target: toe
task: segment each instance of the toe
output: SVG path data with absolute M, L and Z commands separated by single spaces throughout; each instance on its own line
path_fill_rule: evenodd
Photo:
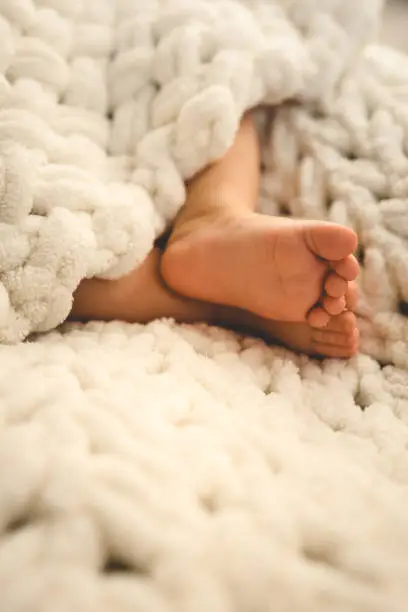
M 332 261 L 332 266 L 338 276 L 342 278 L 347 281 L 354 281 L 358 277 L 359 271 L 359 265 L 356 259 L 353 255 L 351 255 L 337 262 Z
M 358 242 L 356 234 L 349 228 L 329 223 L 310 223 L 305 228 L 305 234 L 307 243 L 310 250 L 320 258 L 331 261 L 339 261 L 345 259 L 355 251 Z
M 318 329 L 325 328 L 329 324 L 330 320 L 330 316 L 322 307 L 317 307 L 311 310 L 307 318 L 309 325 L 313 328 Z
M 337 316 L 331 318 L 328 327 L 328 331 L 336 331 L 342 333 L 352 333 L 357 327 L 357 321 L 356 316 L 351 311 L 346 311 L 341 314 Z
M 346 295 L 346 308 L 352 311 L 355 311 L 357 307 L 359 299 L 357 286 L 355 282 L 350 282 L 348 288 Z
M 323 306 L 325 311 L 331 316 L 335 316 L 341 314 L 346 308 L 346 301 L 345 297 L 338 298 L 333 298 L 329 296 L 325 296 L 323 300 Z
M 331 322 L 326 330 L 312 330 L 312 342 L 313 348 L 319 355 L 336 358 L 350 358 L 358 352 L 359 340 L 359 333 L 357 327 L 345 333 L 333 331 Z
M 333 272 L 328 275 L 325 284 L 325 290 L 326 294 L 332 298 L 336 298 L 337 299 L 345 296 L 348 290 L 348 285 L 347 281 L 335 273 Z

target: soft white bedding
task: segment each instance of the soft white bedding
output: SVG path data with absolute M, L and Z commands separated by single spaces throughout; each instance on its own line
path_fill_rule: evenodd
M 408 300 L 407 202 L 408 192 L 408 61 L 387 49 L 372 46 L 356 57 L 375 25 L 379 6 L 373 1 L 191 2 L 183 12 L 177 2 L 38 0 L 3 0 L 0 4 L 0 201 L 0 338 L 0 387 L 0 612 L 405 612 L 408 598 L 408 400 L 407 325 L 402 304 Z M 291 97 L 303 103 L 279 105 L 272 129 L 264 112 L 264 173 L 260 207 L 267 213 L 329 219 L 354 226 L 361 240 L 363 303 L 374 308 L 374 320 L 360 319 L 363 353 L 349 362 L 328 361 L 320 363 L 221 330 L 156 322 L 146 327 L 121 324 L 70 326 L 40 335 L 65 320 L 73 291 L 83 276 L 117 277 L 138 263 L 183 202 L 183 179 L 228 148 L 243 110 L 262 101 L 274 106 Z M 17 342 L 31 333 L 30 342 Z

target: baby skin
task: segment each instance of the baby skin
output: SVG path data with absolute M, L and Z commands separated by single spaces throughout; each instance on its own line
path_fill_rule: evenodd
M 351 229 L 328 223 L 298 221 L 258 215 L 255 211 L 259 188 L 260 156 L 257 134 L 250 117 L 245 117 L 232 147 L 223 158 L 192 179 L 188 186 L 187 201 L 175 223 L 164 252 L 154 249 L 143 264 L 127 277 L 115 281 L 87 280 L 81 284 L 75 296 L 71 318 L 77 320 L 102 319 L 144 323 L 157 318 L 173 318 L 181 322 L 206 322 L 249 332 L 307 354 L 340 358 L 350 357 L 358 351 L 358 332 L 354 313 L 357 297 L 354 282 L 358 274 L 358 264 L 352 254 L 357 247 L 357 237 Z

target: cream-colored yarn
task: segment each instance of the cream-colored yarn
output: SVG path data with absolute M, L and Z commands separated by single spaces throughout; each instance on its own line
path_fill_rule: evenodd
M 370 46 L 353 76 L 343 82 L 331 107 L 330 114 L 312 113 L 299 106 L 288 106 L 280 110 L 273 125 L 266 149 L 265 160 L 266 168 L 261 205 L 265 211 L 281 214 L 291 214 L 299 218 L 326 219 L 353 227 L 360 237 L 361 280 L 363 316 L 369 304 L 374 314 L 373 319 L 361 316 L 362 351 L 385 363 L 393 363 L 402 368 L 408 368 L 408 319 L 404 316 L 408 299 L 408 254 L 406 241 L 408 237 L 408 87 L 406 58 L 388 49 Z M 271 200 L 275 205 L 271 211 Z
M 47 0 L 1 0 L 0 13 L 0 342 L 17 342 L 33 332 L 49 330 L 62 322 L 70 311 L 73 292 L 83 277 L 96 276 L 111 278 L 125 274 L 143 260 L 158 235 L 174 217 L 184 200 L 184 180 L 224 152 L 232 142 L 243 111 L 262 103 L 276 105 L 288 99 L 312 100 L 330 109 L 335 88 L 376 26 L 381 2 L 377 0 L 344 1 L 336 0 L 245 0 Z
M 53 332 L 34 342 L 0 349 L 0 612 L 266 612 L 405 612 L 408 595 L 408 372 L 391 367 L 384 369 L 364 355 L 347 362 L 326 360 L 323 365 L 251 339 L 242 339 L 221 330 L 177 326 L 165 321 L 146 326 L 108 325 L 97 324 Z
M 0 344 L 0 612 L 406 612 L 408 597 L 408 330 L 401 303 L 408 300 L 407 223 L 408 59 L 380 47 L 359 51 L 375 26 L 379 6 L 374 0 L 186 1 L 166 0 L 0 0 L 0 203 L 0 339 L 15 345 Z M 119 276 L 143 259 L 154 239 L 178 209 L 184 198 L 183 178 L 226 150 L 243 110 L 260 102 L 281 103 L 272 122 L 269 110 L 260 111 L 264 170 L 260 207 L 264 212 L 338 221 L 355 227 L 361 239 L 363 301 L 359 313 L 370 303 L 376 313 L 372 322 L 361 316 L 364 354 L 346 362 L 330 360 L 321 363 L 216 328 L 180 326 L 166 320 L 142 326 L 117 323 L 65 327 L 17 344 L 30 333 L 58 325 L 69 311 L 72 292 L 84 275 Z

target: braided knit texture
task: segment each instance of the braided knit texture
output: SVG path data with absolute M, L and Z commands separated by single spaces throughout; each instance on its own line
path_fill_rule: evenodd
M 334 89 L 372 33 L 378 18 L 380 0 L 363 0 L 357 5 L 339 0 L 280 1 L 250 0 L 39 0 L 1 0 L 0 13 L 0 341 L 12 343 L 26 338 L 30 333 L 50 330 L 65 320 L 71 308 L 73 291 L 84 277 L 116 278 L 127 273 L 145 258 L 155 239 L 173 219 L 185 200 L 185 180 L 223 154 L 232 143 L 243 112 L 260 104 L 277 105 L 288 99 L 312 100 L 330 106 Z
M 408 163 L 408 60 L 385 48 L 364 45 L 375 29 L 380 7 L 374 0 L 248 0 L 240 2 L 177 0 L 0 0 L 0 251 L 0 612 L 406 612 L 408 597 L 408 329 L 405 316 L 408 299 L 407 221 Z M 184 202 L 184 179 L 224 152 L 232 141 L 243 111 L 263 103 L 258 119 L 263 145 L 263 175 L 260 205 L 262 212 L 336 221 L 353 226 L 360 236 L 362 312 L 369 303 L 375 317 L 360 317 L 363 353 L 349 361 L 315 361 L 221 329 L 157 321 L 145 326 L 120 323 L 65 326 L 18 341 L 58 325 L 67 316 L 75 287 L 85 276 L 117 277 L 138 264 Z
M 384 363 L 391 363 L 403 368 L 408 368 L 408 253 L 407 249 L 408 227 L 408 81 L 407 76 L 408 60 L 403 56 L 387 48 L 369 47 L 355 72 L 341 84 L 330 107 L 330 113 L 312 112 L 298 105 L 286 105 L 275 114 L 265 142 L 264 163 L 265 168 L 261 198 L 261 208 L 264 212 L 300 218 L 328 220 L 352 227 L 359 236 L 360 246 L 357 254 L 361 265 L 360 288 L 362 299 L 358 314 L 365 315 L 368 306 L 372 312 L 369 317 L 361 316 L 362 351 Z

